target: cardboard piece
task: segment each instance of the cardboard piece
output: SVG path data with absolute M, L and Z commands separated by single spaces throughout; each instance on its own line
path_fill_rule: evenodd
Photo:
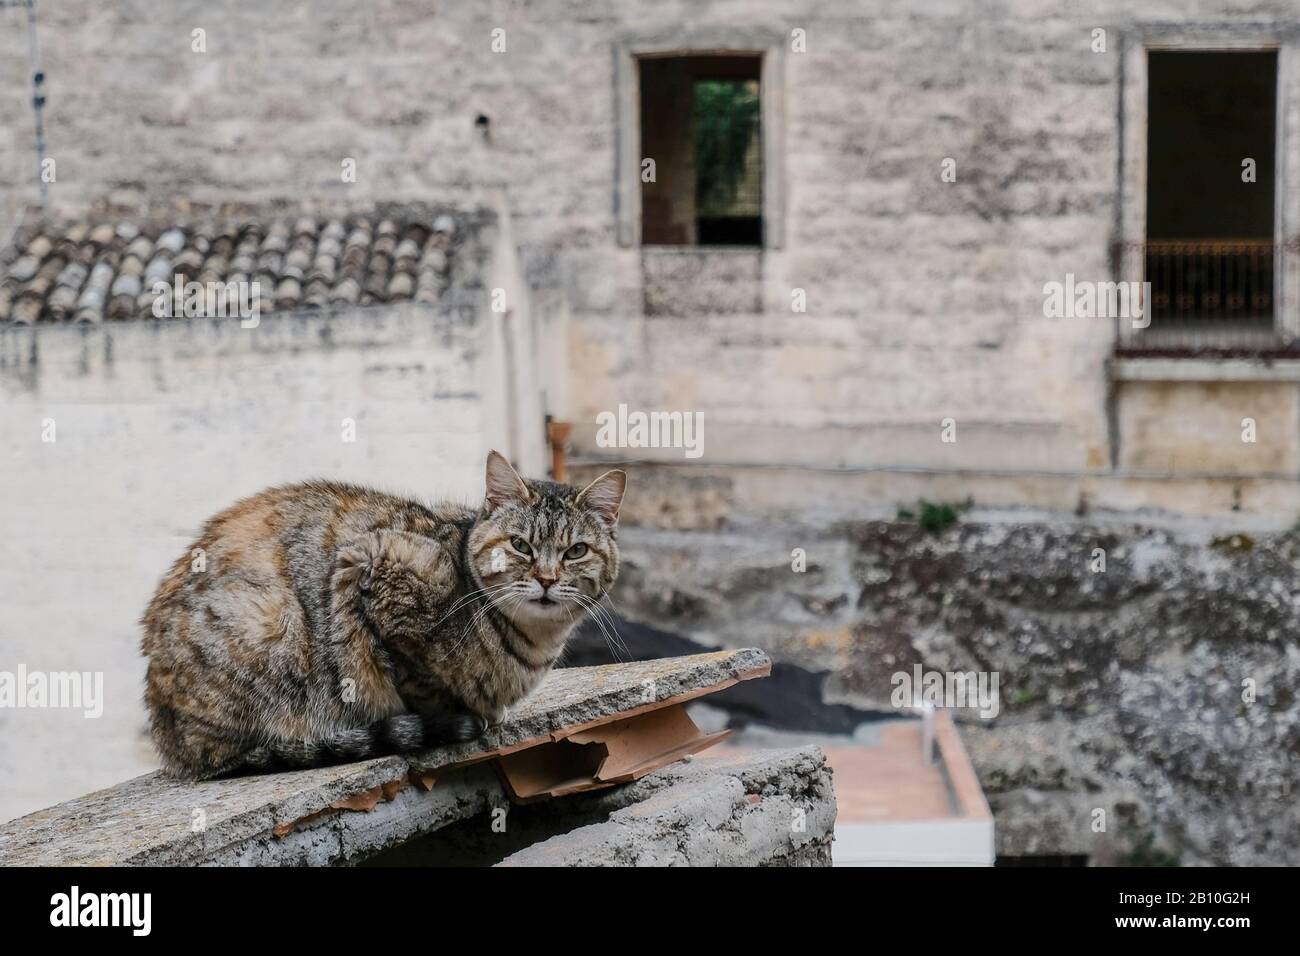
M 682 704 L 665 702 L 666 706 L 573 732 L 559 740 L 499 756 L 495 762 L 505 787 L 515 802 L 523 803 L 627 783 L 686 756 L 700 752 L 730 736 L 730 730 L 705 735 L 692 720 Z
M 552 730 L 548 734 L 493 748 L 434 767 L 409 765 L 399 778 L 335 802 L 303 817 L 276 824 L 272 833 L 281 839 L 300 825 L 338 811 L 368 812 L 381 802 L 390 801 L 403 786 L 412 785 L 424 793 L 430 791 L 447 771 L 493 760 L 504 787 L 514 802 L 523 803 L 630 782 L 681 758 L 699 752 L 731 735 L 729 731 L 704 735 L 686 713 L 684 703 L 723 690 L 741 681 L 770 675 L 771 663 L 765 659 L 761 664 L 741 670 L 733 676 L 699 686 L 679 694 Z
M 282 839 L 303 823 L 315 820 L 333 811 L 369 812 L 381 802 L 390 802 L 410 783 L 419 783 L 416 779 L 399 778 L 368 789 L 356 792 L 331 803 L 328 807 L 297 819 L 276 824 L 272 829 L 273 836 L 277 839 Z M 431 789 L 431 784 L 422 788 L 426 790 Z
M 677 695 L 596 717 L 586 722 L 571 724 L 551 731 L 545 735 L 526 739 L 512 744 L 483 750 L 468 757 L 447 761 L 439 766 L 438 772 L 460 768 L 566 739 L 579 732 L 666 708 L 724 690 L 742 681 L 767 677 L 771 670 L 771 661 L 764 661 L 761 665 L 741 671 L 733 677 L 697 687 Z M 422 766 L 412 766 L 412 772 L 430 769 Z

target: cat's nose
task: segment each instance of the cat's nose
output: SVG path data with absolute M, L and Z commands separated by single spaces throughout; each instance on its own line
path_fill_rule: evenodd
M 541 584 L 544 590 L 549 588 L 557 582 L 558 578 L 557 576 L 550 576 L 540 573 L 533 575 L 537 581 Z

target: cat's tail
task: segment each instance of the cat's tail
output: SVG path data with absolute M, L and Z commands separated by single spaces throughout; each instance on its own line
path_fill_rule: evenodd
M 242 766 L 257 770 L 300 769 L 358 760 L 389 754 L 407 753 L 434 746 L 476 740 L 486 729 L 486 720 L 477 714 L 463 713 L 448 713 L 435 715 L 403 714 L 389 717 L 365 727 L 343 730 L 317 740 L 276 740 L 257 747 L 244 756 Z

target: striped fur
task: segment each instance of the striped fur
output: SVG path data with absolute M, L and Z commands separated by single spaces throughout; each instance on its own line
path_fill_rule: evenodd
M 622 472 L 608 472 L 580 492 L 570 486 L 522 480 L 495 451 L 488 458 L 485 503 L 479 510 L 452 505 L 428 506 L 365 488 L 323 481 L 273 488 L 239 502 L 210 520 L 191 549 L 170 568 L 145 612 L 142 648 L 148 660 L 145 695 L 153 738 L 166 771 L 195 780 L 239 770 L 309 766 L 472 739 L 532 690 L 558 659 L 573 627 L 611 587 L 618 572 L 617 521 L 625 480 Z
M 305 768 L 333 761 L 353 761 L 381 755 L 406 753 L 435 745 L 473 740 L 486 729 L 486 722 L 481 716 L 466 713 L 439 715 L 399 714 L 360 728 L 339 730 L 319 740 L 278 740 L 258 746 L 244 755 L 243 765 L 251 769 L 266 770 Z

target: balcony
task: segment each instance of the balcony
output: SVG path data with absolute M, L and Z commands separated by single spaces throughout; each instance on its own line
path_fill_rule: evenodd
M 1266 239 L 1163 239 L 1119 244 L 1118 253 L 1126 275 L 1140 275 L 1149 285 L 1149 302 L 1143 302 L 1150 324 L 1142 329 L 1127 321 L 1118 322 L 1116 357 L 1196 356 L 1225 357 L 1300 356 L 1295 344 L 1286 342 L 1280 331 L 1276 276 L 1295 249 Z

